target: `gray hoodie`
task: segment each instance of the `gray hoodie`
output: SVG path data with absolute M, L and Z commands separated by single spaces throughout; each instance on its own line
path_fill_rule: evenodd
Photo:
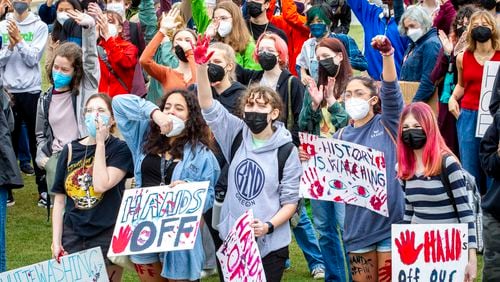
M 237 218 L 249 209 L 253 209 L 254 217 L 264 222 L 269 221 L 280 209 L 284 204 L 296 204 L 299 199 L 299 186 L 302 169 L 297 149 L 293 149 L 285 164 L 281 184 L 279 184 L 277 151 L 280 146 L 292 141 L 292 137 L 290 133 L 281 122 L 274 122 L 276 129 L 271 137 L 262 147 L 254 148 L 251 132 L 242 120 L 228 112 L 219 102 L 214 100 L 212 107 L 203 111 L 204 117 L 214 134 L 226 159 L 229 159 L 232 143 L 239 131 L 243 129 L 243 140 L 230 165 L 228 175 L 228 188 L 221 212 L 221 223 L 217 226 L 222 240 L 226 237 Z M 291 238 L 289 222 L 275 228 L 274 233 L 257 238 L 257 242 L 260 250 L 261 256 L 264 257 L 269 253 L 289 245 Z
M 46 24 L 42 22 L 38 16 L 30 12 L 26 18 L 21 22 L 17 22 L 13 13 L 9 13 L 4 21 L 0 21 L 0 34 L 2 38 L 2 48 L 0 51 L 0 76 L 3 81 L 3 85 L 6 90 L 12 93 L 28 92 L 41 90 L 41 71 L 39 63 L 42 57 L 47 40 L 48 34 L 48 29 Z M 14 20 L 16 23 L 24 40 L 19 43 L 11 50 L 8 49 L 9 43 L 9 36 L 7 30 L 8 20 Z

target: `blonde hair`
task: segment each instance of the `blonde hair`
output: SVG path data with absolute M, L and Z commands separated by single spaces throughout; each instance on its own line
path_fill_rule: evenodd
M 216 5 L 214 12 L 218 9 L 223 9 L 230 13 L 232 20 L 232 29 L 229 35 L 222 39 L 218 34 L 215 36 L 218 41 L 221 41 L 229 45 L 234 49 L 236 53 L 241 53 L 245 51 L 249 43 L 253 40 L 249 31 L 246 25 L 240 8 L 234 3 L 230 1 L 221 2 Z
M 471 52 L 475 51 L 477 47 L 477 43 L 472 37 L 472 23 L 479 19 L 485 20 L 490 27 L 492 32 L 491 40 L 493 49 L 497 51 L 500 47 L 500 40 L 497 27 L 495 18 L 486 10 L 479 10 L 472 14 L 469 20 L 469 23 L 467 29 L 467 35 L 466 40 L 468 45 L 467 50 Z
M 236 76 L 235 72 L 236 68 L 236 60 L 235 53 L 233 48 L 227 44 L 220 42 L 215 42 L 211 44 L 209 48 L 217 49 L 223 51 L 223 55 L 224 59 L 229 64 L 233 64 L 233 67 L 229 74 L 230 79 L 234 81 L 236 80 Z

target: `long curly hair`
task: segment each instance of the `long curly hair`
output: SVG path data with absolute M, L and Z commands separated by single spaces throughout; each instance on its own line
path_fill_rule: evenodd
M 52 59 L 46 67 L 46 74 L 50 84 L 54 85 L 54 83 L 52 75 L 52 71 L 56 57 L 63 57 L 70 61 L 74 70 L 73 76 L 70 84 L 70 88 L 76 96 L 79 94 L 79 90 L 80 84 L 82 80 L 84 72 L 83 67 L 83 52 L 80 46 L 74 43 L 66 42 L 57 47 L 53 55 Z
M 149 131 L 146 135 L 143 150 L 145 154 L 161 154 L 168 152 L 174 159 L 182 159 L 185 144 L 191 144 L 193 151 L 198 143 L 202 143 L 211 150 L 214 151 L 214 145 L 211 132 L 208 126 L 202 116 L 200 107 L 198 103 L 196 95 L 192 92 L 182 89 L 177 89 L 167 92 L 162 98 L 159 104 L 160 110 L 164 109 L 167 99 L 174 94 L 181 94 L 184 98 L 186 102 L 188 110 L 188 118 L 185 123 L 185 128 L 181 134 L 175 138 L 174 142 L 170 143 L 170 138 L 163 134 L 161 134 L 159 126 L 151 120 Z

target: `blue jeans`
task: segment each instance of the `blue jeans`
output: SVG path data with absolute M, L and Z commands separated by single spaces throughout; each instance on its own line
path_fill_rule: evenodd
M 474 176 L 477 185 L 482 195 L 486 193 L 489 181 L 481 167 L 479 156 L 479 150 L 481 138 L 475 137 L 477 120 L 478 115 L 476 111 L 461 109 L 461 112 L 457 121 L 457 130 L 461 163 L 464 169 Z
M 325 281 L 352 281 L 348 257 L 342 238 L 345 213 L 345 208 L 344 204 L 327 201 L 315 200 L 311 200 L 311 204 L 314 222 L 316 228 L 319 233 L 319 242 L 323 258 L 325 258 Z
M 292 229 L 293 232 L 298 245 L 302 251 L 307 262 L 310 271 L 318 267 L 324 268 L 324 263 L 323 259 L 316 235 L 312 224 L 310 219 L 307 214 L 306 207 L 302 205 L 300 218 L 298 223 L 296 227 Z
M 6 271 L 6 246 L 5 242 L 6 238 L 5 233 L 6 227 L 7 205 L 7 198 L 8 196 L 7 189 L 0 187 L 0 273 Z

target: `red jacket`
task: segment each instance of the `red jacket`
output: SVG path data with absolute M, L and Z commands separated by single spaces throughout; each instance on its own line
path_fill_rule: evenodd
M 296 67 L 296 57 L 300 54 L 303 44 L 309 37 L 310 32 L 308 27 L 305 25 L 306 21 L 306 17 L 298 13 L 294 0 L 281 0 L 282 10 L 281 15 L 272 15 L 275 8 L 276 0 L 271 0 L 269 8 L 267 11 L 267 15 L 273 25 L 281 29 L 286 33 L 288 41 L 289 70 L 293 75 L 297 76 Z
M 116 75 L 126 84 L 127 88 L 124 88 L 115 75 L 111 73 L 109 69 L 100 56 L 99 57 L 101 76 L 98 89 L 100 93 L 105 93 L 112 97 L 113 97 L 119 94 L 128 94 L 131 90 L 136 65 L 138 62 L 138 48 L 130 42 L 123 39 L 119 36 L 111 37 L 106 41 L 102 39 L 101 40 L 98 45 L 104 49 L 108 57 L 108 61 Z

